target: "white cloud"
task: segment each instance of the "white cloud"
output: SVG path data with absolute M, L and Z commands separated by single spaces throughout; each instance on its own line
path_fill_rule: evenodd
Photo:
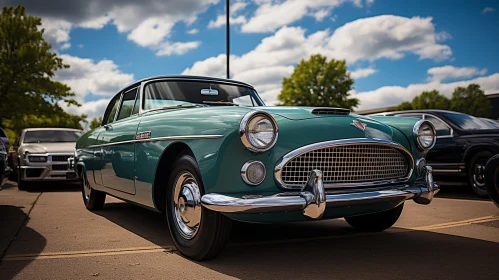
M 71 29 L 76 27 L 97 29 L 101 29 L 107 24 L 114 24 L 118 31 L 128 35 L 128 39 L 141 46 L 150 48 L 155 52 L 165 43 L 172 41 L 170 37 L 172 29 L 177 23 L 182 22 L 188 26 L 196 21 L 198 15 L 206 11 L 209 6 L 220 2 L 220 0 L 144 0 L 139 2 L 132 0 L 111 0 L 107 1 L 95 0 L 75 0 L 69 1 L 48 0 L 44 1 L 30 1 L 26 3 L 27 13 L 43 17 L 43 25 L 46 29 L 45 37 L 52 44 L 54 48 L 58 49 L 65 43 L 69 42 Z M 17 0 L 0 0 L 0 5 L 16 5 Z M 174 54 L 183 53 L 183 50 L 170 52 Z M 244 4 L 238 4 L 239 9 L 243 9 Z M 174 46 L 175 43 L 168 43 Z M 182 44 L 175 44 L 182 47 Z
M 374 4 L 374 0 L 366 0 L 366 5 L 369 6 L 373 5 Z
M 322 22 L 324 18 L 328 16 L 331 12 L 331 9 L 321 9 L 313 13 L 312 14 L 316 21 L 321 22 Z
M 212 29 L 213 28 L 218 28 L 226 25 L 226 15 L 218 15 L 215 21 L 211 20 L 208 25 L 208 28 Z M 243 16 L 239 16 L 235 17 L 231 17 L 230 20 L 230 24 L 242 24 L 246 23 L 246 18 Z
M 201 41 L 192 41 L 190 42 L 173 42 L 175 43 L 166 42 L 161 45 L 156 53 L 156 55 L 161 56 L 169 56 L 173 54 L 177 55 L 181 55 L 184 54 L 189 51 L 197 48 L 201 45 Z
M 60 46 L 60 50 L 65 50 L 70 48 L 71 46 L 71 44 L 69 43 L 65 43 Z
M 427 70 L 429 76 L 429 80 L 434 81 L 442 81 L 448 79 L 466 78 L 470 78 L 476 76 L 481 76 L 486 75 L 487 69 L 479 69 L 475 67 L 456 67 L 448 65 L 446 66 L 438 67 L 434 67 Z
M 361 20 L 353 25 L 347 24 L 339 28 L 332 34 L 329 29 L 315 32 L 306 37 L 304 28 L 298 27 L 283 27 L 271 36 L 264 38 L 256 48 L 245 54 L 231 56 L 231 77 L 254 85 L 262 94 L 269 104 L 275 104 L 277 95 L 280 91 L 282 79 L 291 74 L 294 66 L 302 59 L 307 59 L 311 54 L 321 53 L 329 58 L 342 59 L 346 58 L 350 64 L 359 61 L 373 61 L 381 58 L 400 59 L 407 53 L 419 55 L 420 59 L 429 58 L 435 59 L 446 57 L 435 50 L 443 48 L 451 53 L 450 47 L 436 44 L 436 35 L 431 19 L 409 18 L 390 16 L 379 16 Z M 225 69 L 226 57 L 223 53 L 219 55 L 195 62 L 191 67 L 184 70 L 183 74 L 205 75 L 219 77 L 225 77 Z M 377 71 L 371 67 L 352 71 L 353 78 L 362 78 L 373 74 Z M 383 25 L 377 29 L 370 26 L 379 24 Z M 359 30 L 352 29 L 357 26 Z M 361 32 L 363 36 L 356 35 Z
M 78 115 L 85 114 L 88 116 L 87 119 L 89 121 L 94 118 L 103 116 L 108 104 L 109 104 L 110 98 L 103 98 L 98 100 L 92 101 L 82 102 L 82 106 L 78 107 L 75 106 L 67 107 L 62 106 L 66 111 L 72 114 L 76 114 Z
M 91 93 L 98 96 L 111 96 L 117 93 L 120 89 L 134 80 L 133 74 L 128 74 L 121 72 L 113 61 L 105 59 L 95 63 L 92 59 L 77 57 L 65 54 L 59 55 L 63 60 L 63 62 L 69 64 L 70 68 L 57 71 L 55 79 L 70 86 L 75 93 L 77 101 L 82 101 L 86 95 Z
M 348 23 L 335 30 L 328 43 L 328 54 L 335 57 L 345 58 L 347 62 L 352 63 L 358 60 L 373 60 L 382 58 L 395 59 L 400 59 L 407 53 L 413 53 L 419 55 L 419 59 L 428 59 L 441 60 L 451 58 L 452 52 L 449 46 L 436 43 L 437 37 L 434 26 L 432 22 L 432 18 L 425 18 L 415 17 L 409 18 L 391 15 L 381 15 L 381 16 L 359 19 Z
M 231 2 L 230 9 L 231 14 L 239 13 L 247 7 L 248 3 L 243 1 L 237 1 L 239 2 L 232 3 Z
M 351 76 L 353 79 L 357 79 L 364 78 L 376 73 L 377 71 L 376 69 L 369 67 L 367 68 L 362 68 L 351 71 Z
M 490 7 L 486 7 L 482 12 L 483 14 L 487 13 L 491 13 L 495 11 L 495 8 Z
M 284 1 L 256 1 L 259 6 L 256 10 L 251 18 L 243 25 L 241 31 L 251 33 L 272 32 L 282 27 L 293 23 L 301 19 L 307 15 L 314 15 L 320 10 L 325 8 L 330 10 L 346 2 L 350 2 L 360 8 L 362 5 L 360 0 L 317 0 L 313 1 L 295 0 L 286 0 Z
M 199 33 L 199 30 L 195 28 L 191 29 L 186 32 L 191 35 L 195 35 L 195 34 Z
M 437 90 L 442 94 L 448 97 L 451 97 L 452 93 L 457 86 L 466 86 L 472 83 L 479 84 L 486 94 L 495 93 L 499 92 L 499 72 L 488 76 L 448 83 L 441 83 L 438 81 L 432 81 L 427 83 L 417 84 L 411 84 L 406 87 L 396 86 L 386 86 L 370 91 L 356 93 L 353 96 L 360 99 L 360 105 L 356 110 L 362 110 L 386 107 L 391 106 L 395 106 L 405 101 L 409 101 L 424 91 Z

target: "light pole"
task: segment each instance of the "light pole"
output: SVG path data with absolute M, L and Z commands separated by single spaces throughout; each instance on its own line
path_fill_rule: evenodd
M 230 68 L 229 64 L 230 52 L 230 21 L 229 2 L 231 0 L 226 0 L 226 75 L 227 79 L 230 79 Z

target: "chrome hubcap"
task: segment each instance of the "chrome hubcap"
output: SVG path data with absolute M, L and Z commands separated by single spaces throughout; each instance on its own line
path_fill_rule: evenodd
M 90 195 L 91 191 L 91 189 L 90 184 L 86 181 L 85 176 L 81 176 L 84 178 L 82 178 L 83 190 L 85 198 L 85 200 L 89 200 Z
M 483 164 L 477 164 L 474 166 L 473 179 L 474 183 L 476 187 L 483 188 L 485 185 L 485 178 L 484 174 L 485 172 L 484 168 L 485 169 Z
M 186 239 L 192 239 L 198 231 L 201 218 L 201 197 L 198 185 L 193 175 L 187 171 L 182 171 L 177 177 L 174 184 L 174 194 L 173 199 L 174 207 L 174 223 L 180 234 Z

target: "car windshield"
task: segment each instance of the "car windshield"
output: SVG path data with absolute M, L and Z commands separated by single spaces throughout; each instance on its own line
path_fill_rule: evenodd
M 197 104 L 204 106 L 252 106 L 265 106 L 254 89 L 248 87 L 218 83 L 214 83 L 199 81 L 158 81 L 147 84 L 144 90 L 144 96 L 143 109 L 148 110 L 172 106 L 188 105 Z
M 476 130 L 495 129 L 499 129 L 499 123 L 495 123 L 490 121 L 485 121 L 479 118 L 464 114 L 460 113 L 448 112 L 441 113 L 454 123 L 461 128 L 465 130 Z
M 52 130 L 44 130 L 40 131 L 26 131 L 23 143 L 47 143 L 68 142 L 76 142 L 82 134 L 78 131 L 74 131 Z

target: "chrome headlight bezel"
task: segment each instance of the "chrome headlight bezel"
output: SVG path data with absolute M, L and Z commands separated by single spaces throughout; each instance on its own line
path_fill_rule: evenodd
M 416 137 L 416 141 L 418 148 L 422 151 L 428 151 L 432 148 L 433 148 L 436 142 L 436 131 L 434 126 L 431 122 L 424 120 L 420 120 L 414 125 L 413 132 L 415 139 Z M 430 127 L 433 134 L 432 144 L 428 147 L 424 147 L 424 146 L 421 141 L 419 136 L 419 132 L 421 128 L 423 125 L 427 125 Z
M 278 127 L 277 123 L 273 117 L 269 113 L 261 111 L 251 111 L 245 115 L 241 121 L 239 131 L 241 141 L 245 147 L 249 150 L 253 152 L 264 152 L 270 150 L 275 144 L 278 138 Z M 257 117 L 262 117 L 270 121 L 273 127 L 273 137 L 271 141 L 267 146 L 263 147 L 258 147 L 252 144 L 249 138 L 251 132 L 251 128 L 249 126 L 252 120 Z

